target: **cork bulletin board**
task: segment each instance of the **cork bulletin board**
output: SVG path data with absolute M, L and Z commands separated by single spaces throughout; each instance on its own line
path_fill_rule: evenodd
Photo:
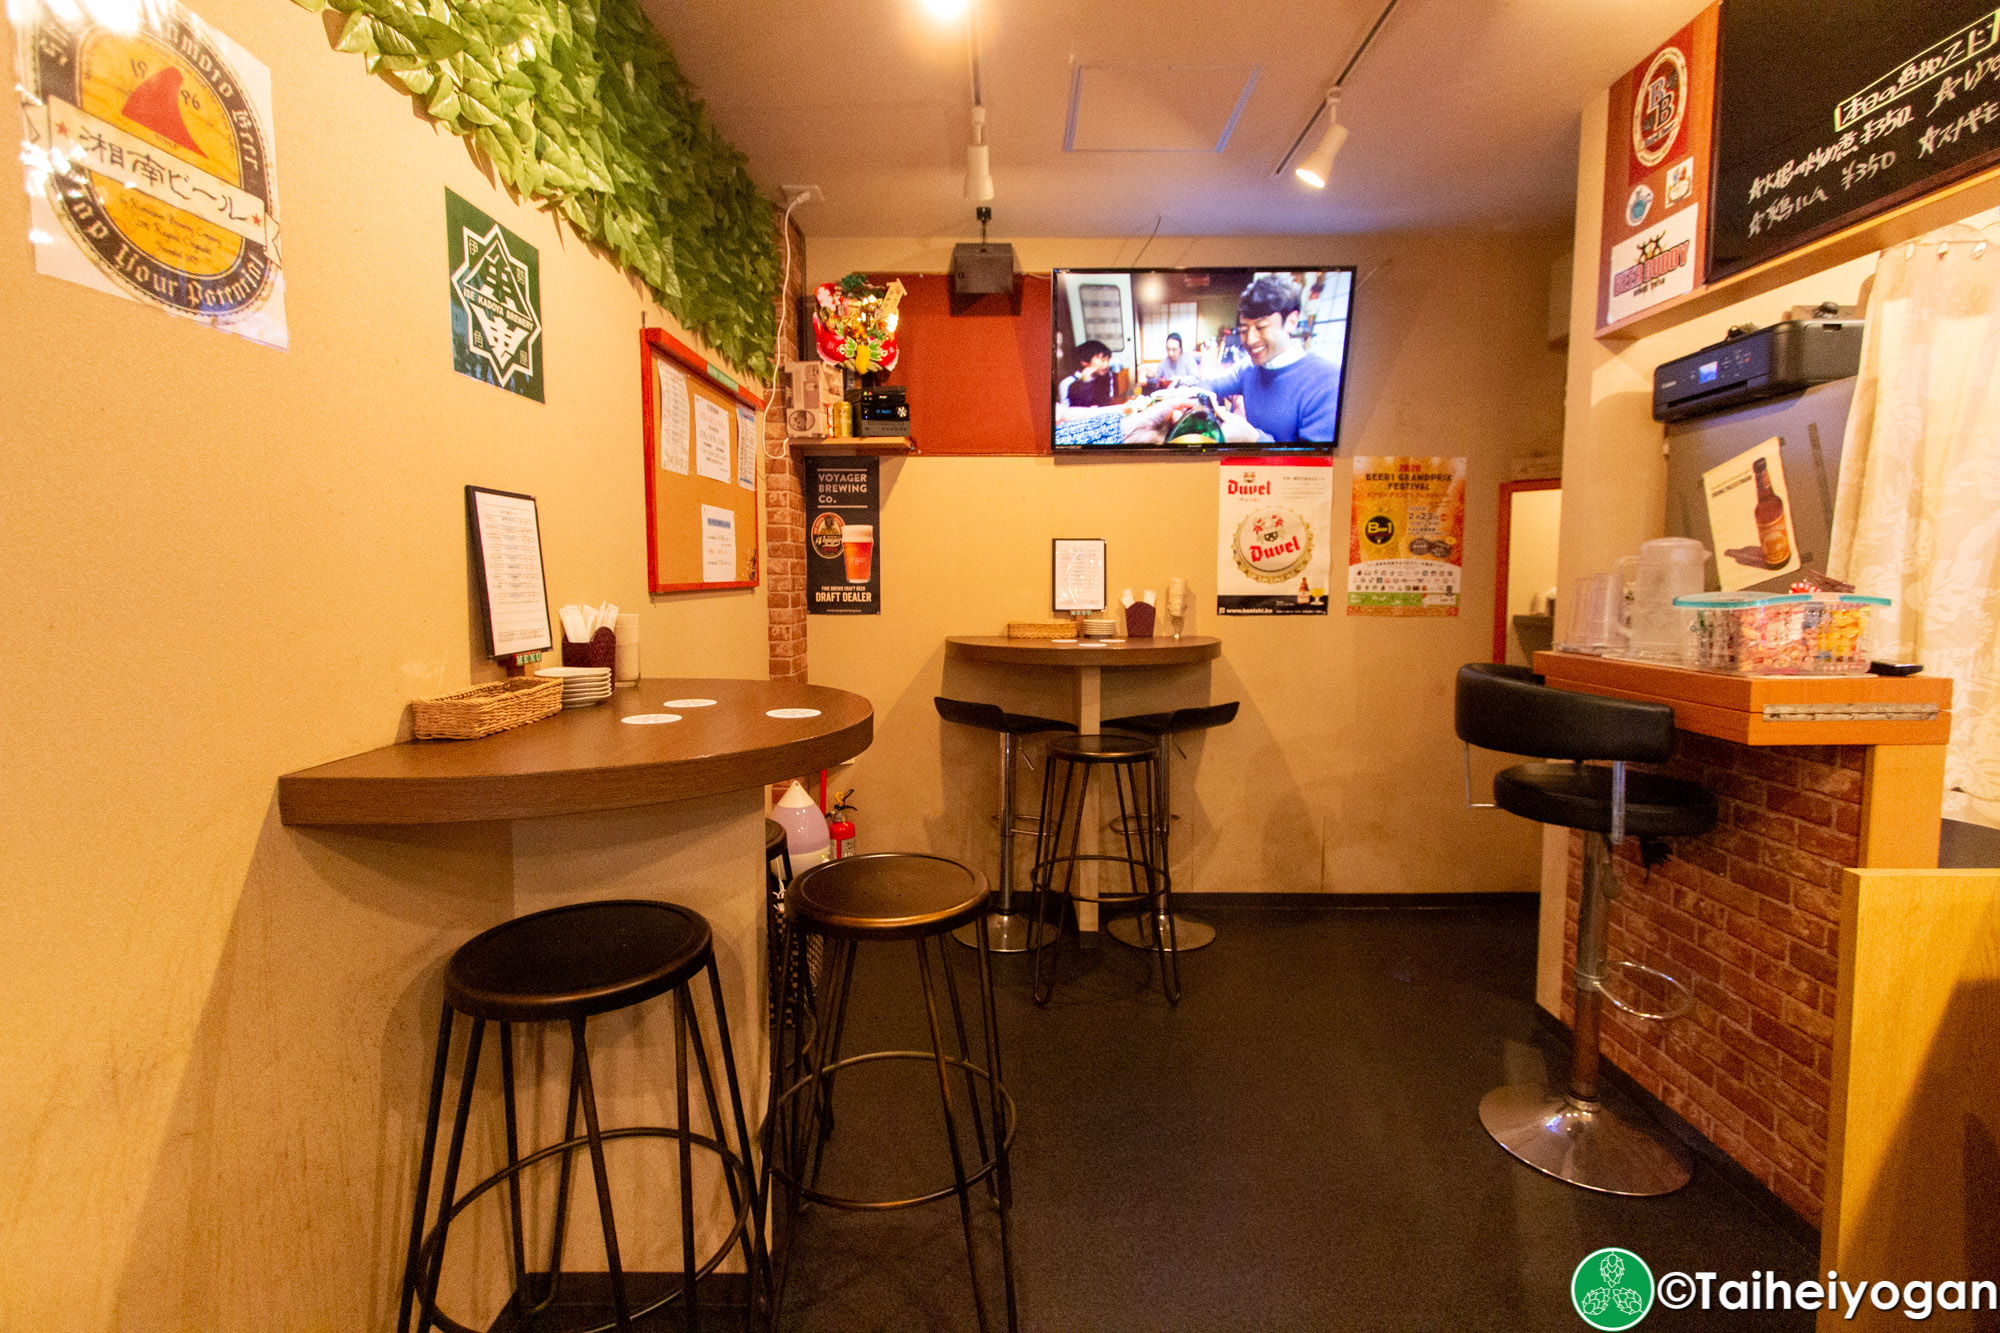
M 649 587 L 652 594 L 756 587 L 759 575 L 759 513 L 757 483 L 763 401 L 663 329 L 641 330 L 647 540 Z

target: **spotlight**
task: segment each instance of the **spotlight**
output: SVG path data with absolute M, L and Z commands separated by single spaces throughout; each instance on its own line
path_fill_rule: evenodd
M 1332 163 L 1348 136 L 1348 129 L 1338 122 L 1338 93 L 1331 93 L 1327 98 L 1325 106 L 1328 124 L 1317 146 L 1295 169 L 1295 177 L 1314 189 L 1324 189 L 1330 174 Z
M 953 22 L 965 17 L 969 8 L 969 0 L 923 0 L 923 7 L 933 18 L 941 22 Z
M 964 187 L 964 196 L 968 201 L 983 203 L 994 199 L 994 186 L 990 171 L 990 153 L 984 138 L 985 108 L 976 104 L 972 109 L 972 141 L 966 149 L 967 166 Z

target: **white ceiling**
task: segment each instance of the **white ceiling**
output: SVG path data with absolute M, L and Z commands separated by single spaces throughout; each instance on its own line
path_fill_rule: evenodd
M 1256 5 L 1187 0 L 978 0 L 981 64 L 995 187 L 994 237 L 1015 236 L 1256 235 L 1481 226 L 1524 228 L 1563 223 L 1573 211 L 1578 110 L 1704 6 L 1704 0 L 1403 0 L 1346 84 L 1340 119 L 1352 130 L 1324 193 L 1272 173 L 1386 0 L 1264 0 Z M 745 152 L 760 186 L 821 185 L 826 201 L 800 207 L 794 217 L 808 236 L 963 236 L 976 228 L 962 190 L 971 93 L 965 26 L 937 22 L 916 0 L 642 0 L 727 137 Z M 1072 88 L 1083 91 L 1072 133 Z

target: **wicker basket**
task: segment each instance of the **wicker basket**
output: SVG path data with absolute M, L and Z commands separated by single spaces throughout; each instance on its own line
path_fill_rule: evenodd
M 1008 622 L 1005 637 L 1012 639 L 1039 639 L 1050 640 L 1071 639 L 1077 637 L 1077 623 L 1071 620 L 1056 622 Z
M 421 739 L 474 739 L 545 718 L 561 711 L 563 687 L 561 678 L 516 677 L 429 699 L 412 700 L 415 737 Z

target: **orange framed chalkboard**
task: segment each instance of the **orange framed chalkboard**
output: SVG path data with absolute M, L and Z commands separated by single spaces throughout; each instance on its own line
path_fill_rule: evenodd
M 765 401 L 663 329 L 642 329 L 641 348 L 649 590 L 654 594 L 755 587 L 759 579 L 759 509 L 757 488 Z

